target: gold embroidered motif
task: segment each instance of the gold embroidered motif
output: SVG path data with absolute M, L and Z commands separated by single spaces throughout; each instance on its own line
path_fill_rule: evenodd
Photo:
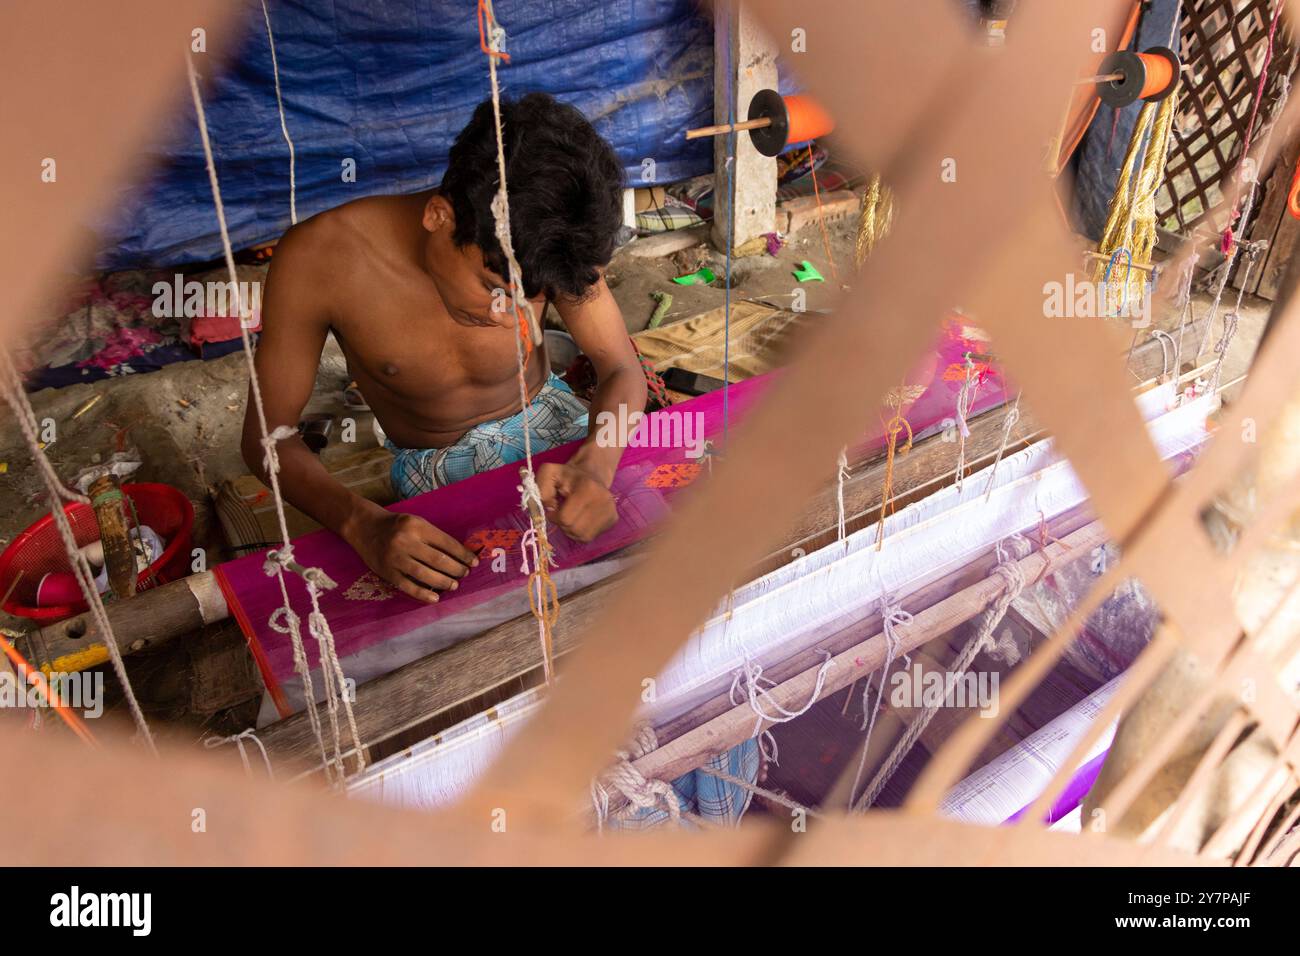
M 349 600 L 381 601 L 389 599 L 396 593 L 396 589 L 372 572 L 367 572 L 352 583 L 344 592 L 344 597 Z

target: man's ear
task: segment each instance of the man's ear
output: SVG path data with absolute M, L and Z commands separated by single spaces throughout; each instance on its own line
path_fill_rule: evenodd
M 423 225 L 426 230 L 432 233 L 448 228 L 454 228 L 455 218 L 453 209 L 449 201 L 439 193 L 435 192 L 431 196 L 426 204 L 423 215 Z

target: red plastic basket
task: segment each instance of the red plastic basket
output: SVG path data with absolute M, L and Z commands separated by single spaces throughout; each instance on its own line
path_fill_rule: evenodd
M 71 570 L 67 556 L 52 514 L 47 514 L 16 537 L 0 556 L 0 595 L 9 594 L 2 607 L 6 612 L 45 624 L 52 623 L 86 611 L 86 603 L 41 607 L 36 607 L 36 593 L 40 580 L 46 573 Z M 139 523 L 153 528 L 165 543 L 164 552 L 138 577 L 137 590 L 145 590 L 189 574 L 194 513 L 192 504 L 184 494 L 168 485 L 152 483 L 124 484 L 123 491 L 134 508 L 134 516 L 128 506 L 128 524 Z M 73 502 L 63 507 L 79 547 L 99 539 L 99 528 L 91 506 Z

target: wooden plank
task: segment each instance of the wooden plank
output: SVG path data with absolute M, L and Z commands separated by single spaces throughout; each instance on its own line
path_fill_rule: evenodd
M 105 605 L 110 624 L 119 641 L 118 648 L 126 657 L 229 617 L 229 610 L 212 571 L 207 571 L 140 593 L 128 601 L 115 601 Z M 36 665 L 60 672 L 75 672 L 104 663 L 110 658 L 104 639 L 91 616 L 87 613 L 30 632 L 24 639 L 26 656 Z
M 1251 273 L 1248 292 L 1271 300 L 1275 298 L 1281 277 L 1295 250 L 1300 231 L 1300 223 L 1288 214 L 1287 201 L 1292 178 L 1297 160 L 1300 156 L 1300 140 L 1288 139 L 1271 172 L 1262 185 L 1262 201 L 1249 235 L 1251 241 L 1268 240 L 1269 246 L 1265 258 Z M 1232 282 L 1233 288 L 1241 289 L 1241 280 L 1244 270 L 1239 266 Z

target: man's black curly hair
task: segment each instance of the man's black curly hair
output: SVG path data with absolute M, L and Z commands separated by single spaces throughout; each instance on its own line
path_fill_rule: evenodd
M 500 102 L 513 243 L 528 297 L 538 295 L 584 297 L 598 280 L 598 269 L 610 262 L 622 219 L 623 169 L 615 153 L 578 110 L 543 93 L 531 93 L 514 102 Z M 488 269 L 504 277 L 508 270 L 495 233 L 491 204 L 498 188 L 497 148 L 491 100 L 483 101 L 453 145 L 439 192 L 451 203 L 455 216 L 454 241 L 458 246 L 479 245 Z

